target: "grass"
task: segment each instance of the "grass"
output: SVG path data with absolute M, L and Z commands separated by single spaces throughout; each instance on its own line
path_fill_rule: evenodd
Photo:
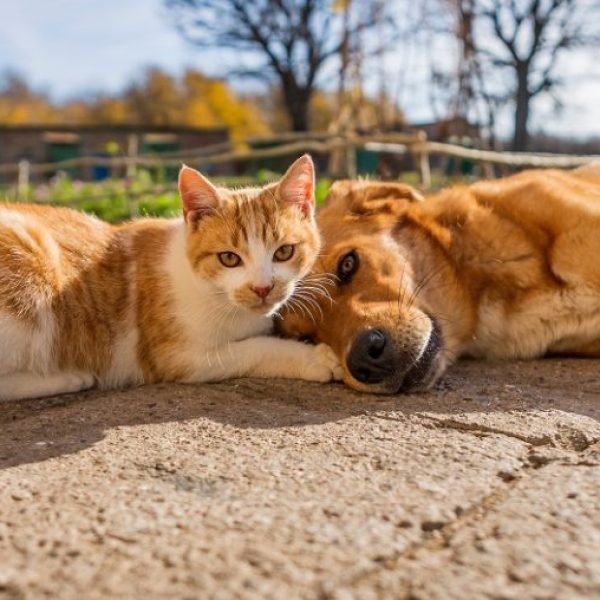
M 172 217 L 179 215 L 182 210 L 175 181 L 160 174 L 139 170 L 134 179 L 109 179 L 99 182 L 85 182 L 74 179 L 65 174 L 54 177 L 49 182 L 30 187 L 26 200 L 36 203 L 71 207 L 95 215 L 108 222 L 115 223 L 139 216 Z M 218 185 L 236 187 L 251 185 L 260 185 L 277 179 L 279 174 L 266 171 L 258 171 L 255 177 L 215 177 L 211 179 Z M 318 178 L 316 188 L 317 205 L 322 205 L 331 185 L 331 180 L 326 178 Z M 419 183 L 418 174 L 409 172 L 402 176 L 401 181 L 417 187 Z M 10 188 L 2 195 L 9 200 L 16 200 L 16 189 Z M 434 187 L 440 187 L 448 182 L 442 177 L 435 177 Z

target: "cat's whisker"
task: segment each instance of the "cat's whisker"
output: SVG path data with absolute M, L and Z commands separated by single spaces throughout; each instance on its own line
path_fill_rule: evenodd
M 303 316 L 307 316 L 301 308 L 301 306 L 293 299 L 288 300 L 288 301 L 286 306 L 291 313 L 297 314 L 298 310 L 300 310 Z
M 299 300 L 298 299 L 298 303 L 303 307 L 303 312 L 305 309 L 307 318 L 314 324 L 316 324 L 316 321 L 312 311 L 309 307 L 305 305 L 303 301 Z
M 301 312 L 304 317 L 310 319 L 313 323 L 315 322 L 312 313 L 300 298 L 297 297 L 292 299 L 293 300 L 290 304 L 291 309 L 292 307 L 292 312 L 295 312 L 294 308 L 297 307 Z
M 297 294 L 297 298 L 305 301 L 310 306 L 319 311 L 321 319 L 322 320 L 324 316 L 321 308 L 317 301 L 311 296 L 307 294 L 302 294 L 301 292 Z M 311 310 L 311 316 L 312 314 L 312 308 Z
M 325 290 L 328 291 L 328 286 L 320 281 L 301 281 L 298 286 L 299 288 L 312 287 L 317 287 Z
M 218 340 L 222 331 L 230 321 L 231 317 L 235 315 L 237 311 L 237 307 L 234 305 L 230 305 L 222 314 L 218 322 L 215 327 L 216 337 Z M 215 355 L 218 362 L 221 368 L 223 369 L 226 368 L 221 355 L 220 348 L 222 347 L 220 343 L 215 350 Z M 227 344 L 229 345 L 230 342 L 229 337 L 231 336 L 227 336 Z
M 335 274 L 328 272 L 323 271 L 325 272 L 314 273 L 310 273 L 304 278 L 307 279 L 311 279 L 325 277 L 330 277 L 335 278 Z
M 298 296 L 304 299 L 309 302 L 313 306 L 322 314 L 322 310 L 318 299 L 313 293 L 309 292 L 298 292 Z M 333 300 L 329 297 L 326 296 L 325 299 L 333 303 Z
M 221 310 L 226 305 L 222 303 L 216 303 L 205 313 L 205 317 L 214 313 Z
M 304 298 L 305 301 L 309 303 L 309 305 L 315 309 L 319 312 L 319 320 L 322 321 L 323 319 L 323 311 L 319 305 L 320 304 L 313 299 L 311 298 Z
M 333 273 L 327 272 L 322 272 L 320 273 L 316 273 L 310 274 L 306 277 L 309 278 L 315 279 L 322 278 L 328 278 L 332 280 L 337 280 L 337 276 Z
M 315 291 L 319 290 L 321 294 L 327 297 L 331 297 L 331 286 L 327 284 L 320 282 L 316 282 L 310 281 L 312 282 L 301 282 L 297 287 L 297 289 L 302 290 L 308 290 Z
M 297 290 L 297 293 L 302 293 L 312 297 L 316 300 L 317 295 L 325 298 L 333 303 L 334 302 L 328 291 L 317 288 L 310 286 L 305 286 L 307 287 L 302 287 Z
M 217 307 L 217 311 L 213 311 L 213 320 L 215 324 L 214 331 L 215 329 L 215 340 L 218 345 L 219 341 L 219 335 L 222 323 L 226 317 L 226 315 L 232 310 L 232 305 L 226 304 Z
M 321 296 L 329 300 L 334 304 L 334 301 L 327 290 L 322 289 L 317 287 L 309 286 L 305 286 L 298 288 L 298 292 L 304 292 Z
M 319 274 L 321 275 L 315 275 L 313 276 L 309 275 L 299 282 L 301 284 L 305 282 L 310 283 L 320 283 L 328 285 L 335 285 L 337 282 L 337 277 L 327 274 L 328 275 Z
M 214 306 L 208 311 L 206 313 L 204 316 L 205 320 L 213 317 L 216 315 L 217 319 L 220 315 L 222 313 L 220 312 L 225 310 L 229 305 L 228 303 L 226 304 L 218 304 Z
M 303 280 L 299 282 L 297 287 L 301 288 L 308 287 L 318 287 L 323 289 L 326 290 L 331 286 L 324 282 L 320 280 Z
M 228 338 L 227 343 L 228 353 L 231 360 L 234 360 L 234 357 L 231 346 L 231 340 L 229 339 Z M 235 309 L 231 318 L 232 322 L 235 319 L 239 311 L 239 307 L 235 307 Z
M 217 318 L 219 317 L 221 313 L 222 307 L 220 307 L 215 309 L 213 308 L 212 310 L 208 311 L 204 317 L 206 319 L 212 319 L 216 314 Z

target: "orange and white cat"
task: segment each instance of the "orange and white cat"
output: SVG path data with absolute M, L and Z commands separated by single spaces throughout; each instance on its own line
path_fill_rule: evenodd
M 142 219 L 114 227 L 90 216 L 67 209 L 26 205 L 0 205 L 0 400 L 24 399 L 78 391 L 97 385 L 104 389 L 160 381 L 205 382 L 240 376 L 297 378 L 325 382 L 342 375 L 337 360 L 327 345 L 313 346 L 269 336 L 272 315 L 288 300 L 317 257 L 320 242 L 314 218 L 314 166 L 309 156 L 299 158 L 278 183 L 261 188 L 250 188 L 234 191 L 215 187 L 197 171 L 184 166 L 180 172 L 179 186 L 184 218 L 168 220 Z

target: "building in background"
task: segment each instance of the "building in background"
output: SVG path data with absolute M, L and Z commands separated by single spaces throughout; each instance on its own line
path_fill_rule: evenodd
M 146 155 L 160 156 L 168 153 L 192 151 L 229 140 L 229 131 L 224 128 L 206 128 L 128 125 L 46 125 L 16 126 L 0 125 L 0 164 L 15 164 L 22 160 L 26 160 L 33 164 L 40 163 L 51 163 L 84 157 L 100 157 Z M 102 180 L 112 175 L 119 176 L 125 174 L 112 172 L 109 167 L 101 164 L 96 165 L 92 162 L 89 166 L 64 169 L 74 177 L 89 180 Z M 50 170 L 45 173 L 44 178 L 52 176 L 54 172 Z

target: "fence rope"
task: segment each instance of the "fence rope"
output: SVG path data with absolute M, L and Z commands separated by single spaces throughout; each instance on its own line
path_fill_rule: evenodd
M 112 169 L 139 167 L 152 168 L 179 167 L 183 162 L 200 167 L 228 163 L 242 162 L 265 158 L 281 157 L 306 152 L 318 154 L 328 154 L 337 150 L 345 150 L 347 155 L 351 149 L 369 149 L 391 154 L 412 154 L 422 173 L 423 183 L 428 179 L 429 157 L 433 155 L 451 156 L 491 164 L 537 167 L 576 167 L 600 160 L 600 155 L 579 155 L 536 153 L 521 153 L 468 148 L 454 144 L 428 141 L 423 131 L 413 134 L 391 133 L 369 135 L 349 134 L 336 135 L 317 133 L 312 134 L 292 133 L 265 138 L 249 138 L 240 142 L 222 142 L 201 148 L 158 155 L 146 155 L 103 157 L 85 156 L 56 162 L 32 163 L 25 161 L 18 163 L 0 164 L 0 173 L 8 174 L 17 173 L 22 186 L 23 172 L 29 179 L 30 174 L 44 174 L 72 168 L 99 167 L 108 167 Z M 268 145 L 269 147 L 254 147 L 257 145 Z

